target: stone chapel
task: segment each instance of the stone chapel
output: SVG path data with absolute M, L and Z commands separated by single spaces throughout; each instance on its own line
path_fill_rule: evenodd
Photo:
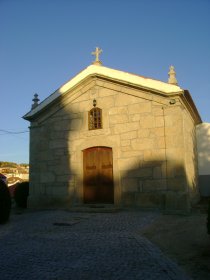
M 182 89 L 177 83 L 174 67 L 170 67 L 168 82 L 161 81 L 117 70 L 103 66 L 99 59 L 100 49 L 96 48 L 94 53 L 96 57 L 93 63 L 75 76 L 40 103 L 37 95 L 34 96 L 32 108 L 23 118 L 30 122 L 30 184 L 29 207 L 66 207 L 108 205 L 123 208 L 156 208 L 168 211 L 189 211 L 191 206 L 199 200 L 196 140 L 196 125 L 202 122 L 196 107 L 188 90 Z

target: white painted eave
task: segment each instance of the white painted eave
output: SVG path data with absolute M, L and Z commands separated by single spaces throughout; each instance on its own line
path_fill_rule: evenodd
M 149 78 L 147 78 L 126 72 L 121 71 L 102 66 L 96 65 L 90 65 L 62 86 L 48 97 L 35 108 L 26 114 L 23 118 L 26 119 L 30 119 L 34 115 L 43 109 L 59 97 L 63 95 L 78 84 L 85 79 L 90 76 L 97 75 L 101 76 L 126 83 L 155 91 L 161 92 L 165 94 L 171 94 L 183 92 L 183 90 L 179 86 L 170 84 L 160 81 Z

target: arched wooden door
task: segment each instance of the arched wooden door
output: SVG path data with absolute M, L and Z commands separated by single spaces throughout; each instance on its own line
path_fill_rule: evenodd
M 84 203 L 114 203 L 114 197 L 113 174 L 113 164 L 112 149 L 107 147 L 93 147 L 87 149 L 83 151 L 83 172 L 84 176 L 83 181 L 84 199 Z

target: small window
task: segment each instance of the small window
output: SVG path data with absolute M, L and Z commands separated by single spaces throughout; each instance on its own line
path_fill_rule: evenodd
M 101 129 L 102 127 L 102 110 L 99 108 L 95 107 L 89 111 L 89 130 Z

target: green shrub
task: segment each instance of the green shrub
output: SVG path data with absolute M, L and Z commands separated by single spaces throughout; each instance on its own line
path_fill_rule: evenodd
M 29 182 L 24 182 L 17 184 L 17 185 L 14 192 L 14 198 L 17 206 L 21 208 L 27 208 L 27 200 L 29 193 Z
M 0 224 L 6 223 L 9 219 L 11 208 L 11 199 L 9 190 L 6 184 L 1 180 L 0 181 Z
M 210 233 L 210 201 L 209 204 L 208 210 L 207 223 L 207 231 L 209 235 Z

